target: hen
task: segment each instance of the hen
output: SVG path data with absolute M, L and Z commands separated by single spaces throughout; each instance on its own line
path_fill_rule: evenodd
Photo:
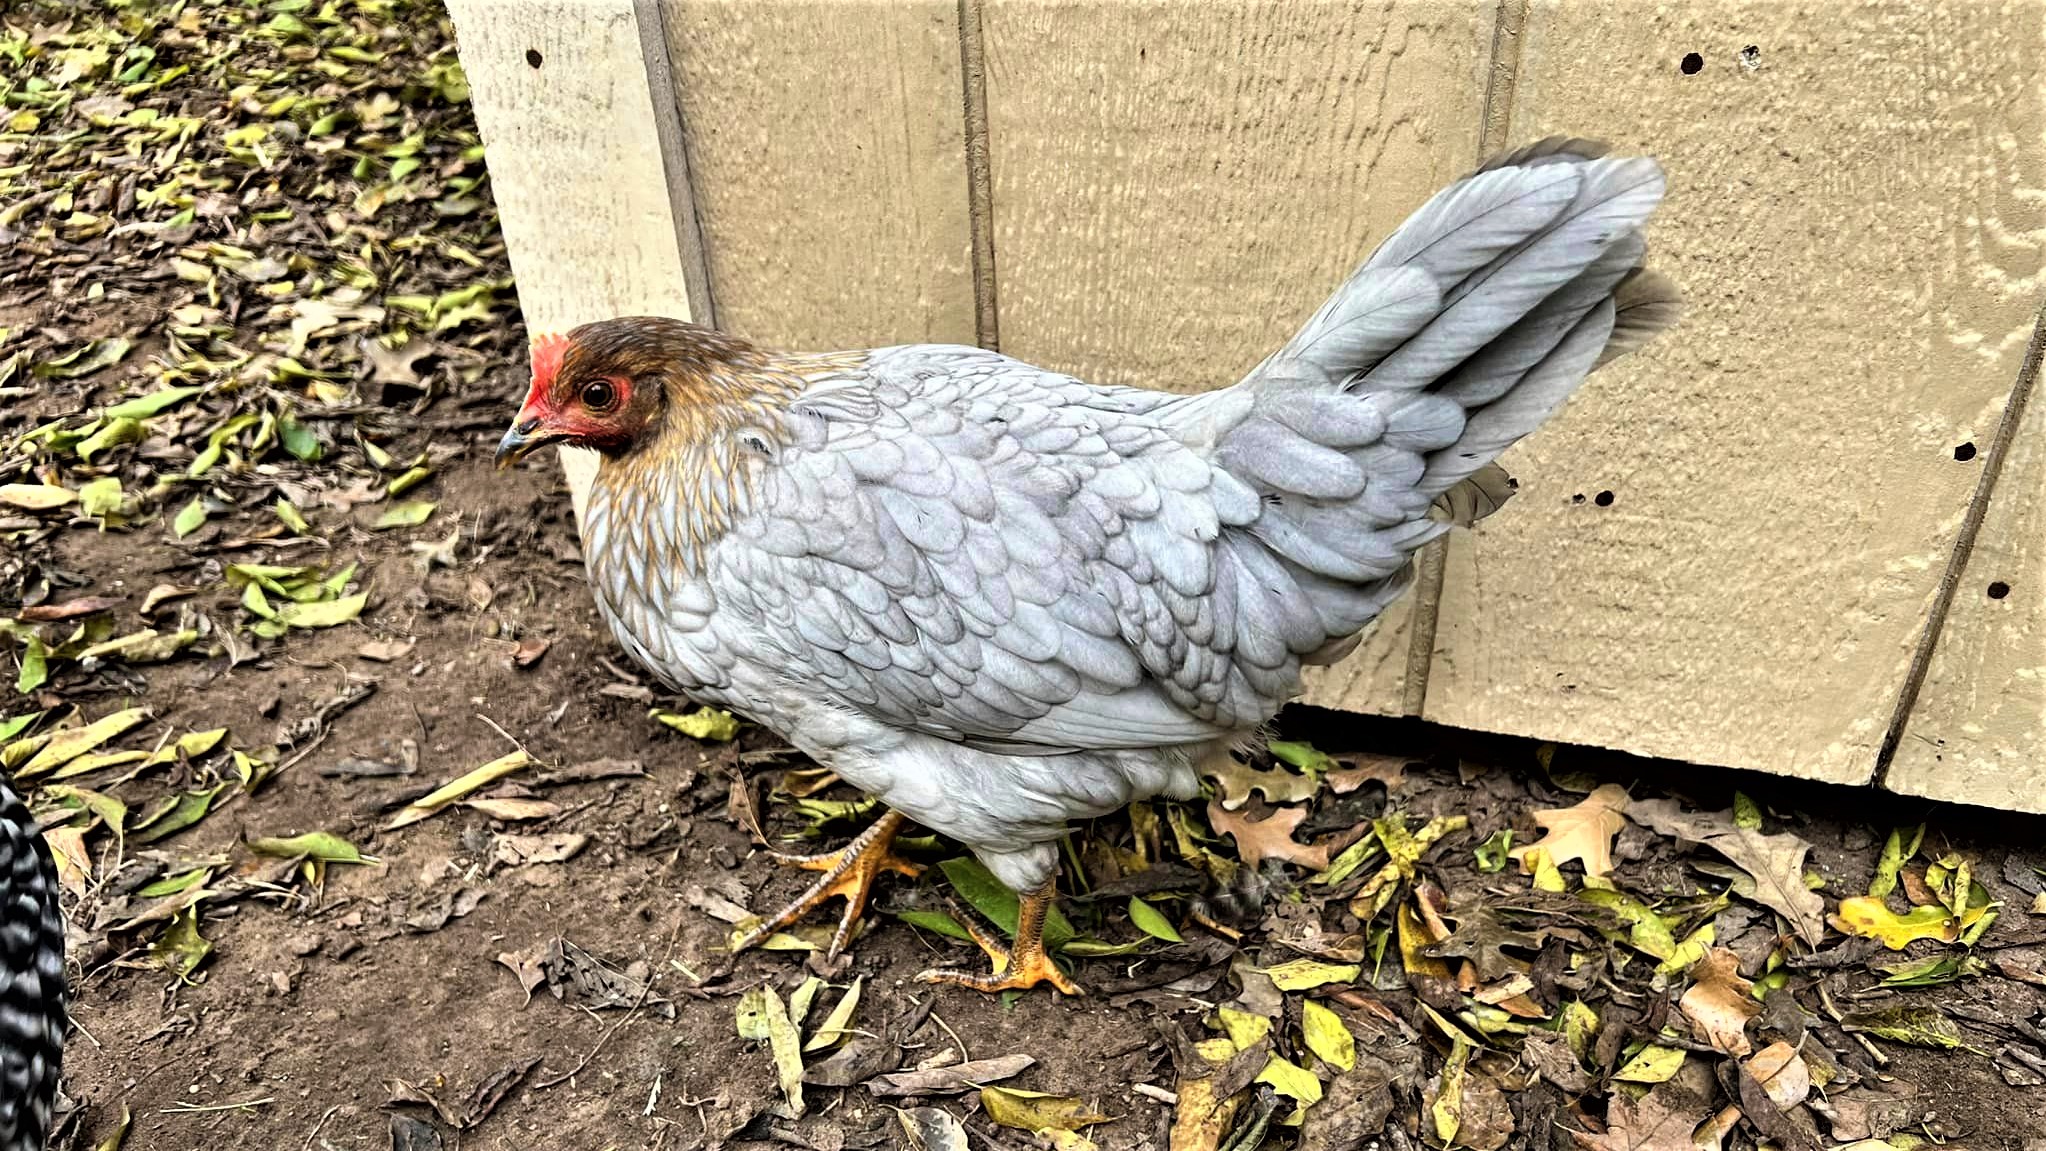
M 44 1147 L 58 1082 L 65 1025 L 65 949 L 54 861 L 27 808 L 0 777 L 0 1151 L 40 1151 Z
M 826 872 L 807 896 L 751 933 L 750 944 L 837 895 L 848 901 L 832 951 L 846 943 L 878 874 L 916 869 L 890 851 L 905 816 L 963 842 L 1024 900 L 1013 946 L 975 930 L 997 973 L 926 972 L 924 978 L 996 990 L 1046 983 L 1078 992 L 1039 940 L 1065 827 L 1149 796 L 1193 797 L 1203 767 L 1248 742 L 1299 689 L 1302 667 L 1337 660 L 1410 581 L 1412 555 L 1450 524 L 1492 510 L 1507 490 L 1492 460 L 1554 412 L 1588 373 L 1673 322 L 1676 294 L 1644 266 L 1643 227 L 1665 190 L 1653 159 L 1608 157 L 1603 146 L 1555 137 L 1498 158 L 1437 194 L 1393 233 L 1284 346 L 1231 387 L 1192 395 L 1093 385 L 976 347 L 917 345 L 825 354 L 780 354 L 687 322 L 641 317 L 600 321 L 536 343 L 530 392 L 497 454 L 503 464 L 546 442 L 588 446 L 601 454 L 581 529 L 595 599 L 621 645 L 679 692 L 747 715 L 886 805 L 888 814 L 841 852 L 791 860 Z

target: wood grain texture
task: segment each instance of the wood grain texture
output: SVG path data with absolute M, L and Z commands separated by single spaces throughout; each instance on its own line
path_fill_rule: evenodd
M 1985 515 L 1958 572 L 1952 603 L 1934 646 L 1924 681 L 1882 782 L 1896 792 L 2007 810 L 2046 813 L 2046 407 L 2039 390 L 2040 359 L 2046 354 L 2046 311 L 2042 311 L 2032 348 L 2017 383 L 2025 401 L 2012 400 L 2016 422 L 2002 458 L 1984 463 L 1997 469 Z
M 770 345 L 794 349 L 838 349 L 923 341 L 974 343 L 975 319 L 958 17 L 956 0 L 847 3 L 840 0 L 662 0 L 695 196 L 720 327 Z
M 1479 2 L 1362 3 L 1286 0 L 1099 3 L 1092 0 L 983 0 L 983 22 L 1000 329 L 1005 353 L 1090 380 L 1189 391 L 1227 385 L 1283 341 L 1383 236 L 1437 189 L 1477 160 L 1492 6 Z M 1397 715 L 1404 690 L 1411 602 L 1403 601 L 1349 661 L 1309 676 L 1309 703 Z
M 450 0 L 458 41 L 525 320 L 534 332 L 559 331 L 613 315 L 642 313 L 690 318 L 689 291 L 666 166 L 658 143 L 655 100 L 668 97 L 650 89 L 642 31 L 633 0 Z M 595 461 L 589 452 L 564 448 L 561 455 L 579 518 Z M 508 417 L 522 396 L 506 396 Z
M 1843 782 L 1868 782 L 1980 467 L 1953 458 L 1958 443 L 1986 444 L 1998 423 L 2041 295 L 2046 234 L 2046 3 L 1601 5 L 1541 0 L 1530 11 L 1512 118 L 1515 141 L 1559 131 L 1595 135 L 1662 158 L 1671 191 L 1651 235 L 1651 259 L 1686 291 L 1689 313 L 1676 330 L 1594 377 L 1559 417 L 1505 458 L 1522 489 L 1510 508 L 1452 543 L 1424 714 L 1445 723 Z M 1685 76 L 1679 61 L 1693 51 L 1705 66 Z

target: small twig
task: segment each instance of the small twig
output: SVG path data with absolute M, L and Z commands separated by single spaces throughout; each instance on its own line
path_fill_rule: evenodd
M 310 1151 L 314 1140 L 329 1119 L 340 1109 L 340 1105 L 336 1104 L 328 1109 L 319 1119 L 308 1134 L 302 1146 L 301 1151 Z
M 516 749 L 529 755 L 532 755 L 525 744 L 512 735 L 492 719 L 478 712 L 476 717 L 494 730 L 513 745 Z
M 276 1099 L 267 1096 L 262 1099 L 209 1105 L 192 1104 L 181 1101 L 161 1110 L 160 1114 L 199 1114 L 252 1109 L 259 1106 L 273 1104 Z
M 950 1026 L 933 1010 L 931 1017 L 952 1039 L 959 1050 L 962 1063 L 972 1061 L 971 1056 L 966 1044 Z

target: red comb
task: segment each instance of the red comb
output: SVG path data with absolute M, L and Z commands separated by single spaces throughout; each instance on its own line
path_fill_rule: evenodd
M 551 385 L 560 368 L 570 342 L 566 335 L 552 333 L 538 336 L 531 349 L 532 386 L 535 393 L 542 392 Z

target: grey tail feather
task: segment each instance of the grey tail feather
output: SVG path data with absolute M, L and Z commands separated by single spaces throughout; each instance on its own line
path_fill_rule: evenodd
M 1657 334 L 1673 326 L 1680 318 L 1683 308 L 1681 292 L 1672 280 L 1657 271 L 1637 265 L 1614 290 L 1615 317 L 1612 332 L 1593 366 L 1594 370 L 1644 345 Z

